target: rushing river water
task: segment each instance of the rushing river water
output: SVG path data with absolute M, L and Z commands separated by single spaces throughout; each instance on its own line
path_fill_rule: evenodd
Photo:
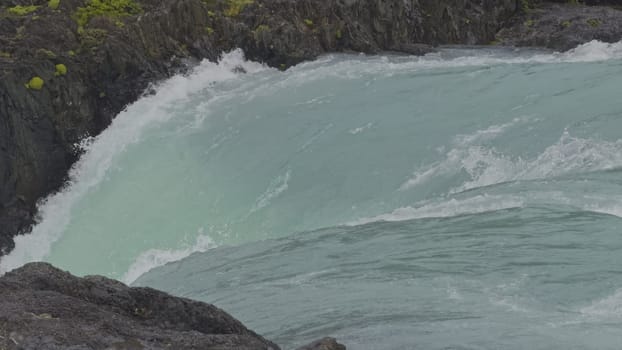
M 31 234 L 17 238 L 17 249 L 0 262 L 4 271 L 41 258 L 76 274 L 101 274 L 216 304 L 256 331 L 288 348 L 328 334 L 356 349 L 618 349 L 622 341 L 622 187 L 622 45 L 591 42 L 565 54 L 529 50 L 448 48 L 426 57 L 333 55 L 280 72 L 245 60 L 239 51 L 225 55 L 220 64 L 203 63 L 187 76 L 177 76 L 157 86 L 154 93 L 129 106 L 100 137 L 84 141 L 85 154 L 71 172 L 72 183 L 40 204 L 41 220 Z

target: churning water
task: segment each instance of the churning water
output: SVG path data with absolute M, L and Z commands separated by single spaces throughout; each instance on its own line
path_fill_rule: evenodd
M 589 43 L 565 54 L 526 50 L 448 48 L 426 57 L 333 55 L 280 72 L 245 60 L 239 51 L 225 55 L 219 64 L 203 63 L 190 74 L 170 79 L 120 114 L 103 134 L 84 143 L 85 154 L 71 172 L 72 183 L 40 204 L 41 220 L 30 235 L 18 237 L 16 250 L 2 260 L 3 271 L 41 258 L 78 274 L 101 274 L 216 304 L 256 331 L 288 348 L 330 334 L 354 349 L 615 349 L 622 344 L 622 103 L 622 44 Z

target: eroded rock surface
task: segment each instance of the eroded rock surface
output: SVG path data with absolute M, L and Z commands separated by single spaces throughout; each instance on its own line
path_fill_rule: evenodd
M 29 349 L 36 350 L 77 349 L 169 349 L 184 350 L 188 349 L 249 350 L 279 350 L 278 346 L 253 332 L 224 311 L 212 305 L 187 299 L 178 298 L 150 288 L 130 288 L 119 282 L 99 276 L 79 278 L 44 263 L 31 263 L 0 277 L 0 350 Z M 339 344 L 333 339 L 327 338 L 312 344 L 303 349 L 344 350 L 344 346 Z
M 497 40 L 505 45 L 520 46 L 546 47 L 558 51 L 566 51 L 593 40 L 597 40 L 608 43 L 613 43 L 622 40 L 622 11 L 614 7 L 602 6 L 571 5 L 567 2 L 563 4 L 557 3 L 543 3 L 527 10 L 523 15 L 517 16 L 503 29 L 498 33 Z M 594 1 L 591 3 L 606 3 L 606 1 Z

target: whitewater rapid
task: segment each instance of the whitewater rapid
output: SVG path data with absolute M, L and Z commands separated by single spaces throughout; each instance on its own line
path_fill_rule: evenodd
M 185 76 L 176 76 L 153 87 L 153 92 L 126 108 L 103 133 L 82 143 L 84 154 L 71 171 L 67 185 L 38 204 L 40 218 L 30 234 L 17 237 L 15 250 L 0 260 L 0 271 L 5 272 L 32 260 L 48 260 L 79 274 L 100 273 L 131 283 L 150 269 L 214 248 L 286 236 L 298 232 L 340 225 L 354 226 L 376 222 L 451 217 L 530 207 L 559 206 L 620 216 L 622 198 L 609 188 L 589 188 L 583 174 L 604 173 L 622 168 L 622 140 L 604 126 L 617 116 L 618 109 L 596 112 L 597 107 L 576 106 L 577 116 L 564 121 L 546 100 L 579 92 L 573 84 L 618 86 L 611 76 L 622 56 L 622 44 L 592 42 L 565 53 L 513 49 L 450 48 L 422 57 L 394 56 L 329 55 L 282 72 L 245 60 L 240 50 L 224 55 L 219 63 L 203 62 Z M 507 96 L 504 84 L 513 80 L 522 88 Z M 530 85 L 537 76 L 544 77 L 540 87 Z M 563 103 L 575 103 L 570 95 Z M 596 129 L 582 128 L 591 122 Z

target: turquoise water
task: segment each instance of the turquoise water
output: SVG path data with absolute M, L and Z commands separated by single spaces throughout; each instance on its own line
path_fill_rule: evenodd
M 622 104 L 618 93 L 622 82 L 622 45 L 593 42 L 564 54 L 531 50 L 447 48 L 426 57 L 333 55 L 281 72 L 244 60 L 240 51 L 227 54 L 220 64 L 204 63 L 191 74 L 172 78 L 120 114 L 102 135 L 84 142 L 85 155 L 73 169 L 69 186 L 40 204 L 41 220 L 31 234 L 17 238 L 17 249 L 1 261 L 3 271 L 40 258 L 80 275 L 97 273 L 216 304 L 258 332 L 288 348 L 322 336 L 336 336 L 352 349 L 615 349 L 622 343 L 622 241 L 619 228 L 622 221 Z

